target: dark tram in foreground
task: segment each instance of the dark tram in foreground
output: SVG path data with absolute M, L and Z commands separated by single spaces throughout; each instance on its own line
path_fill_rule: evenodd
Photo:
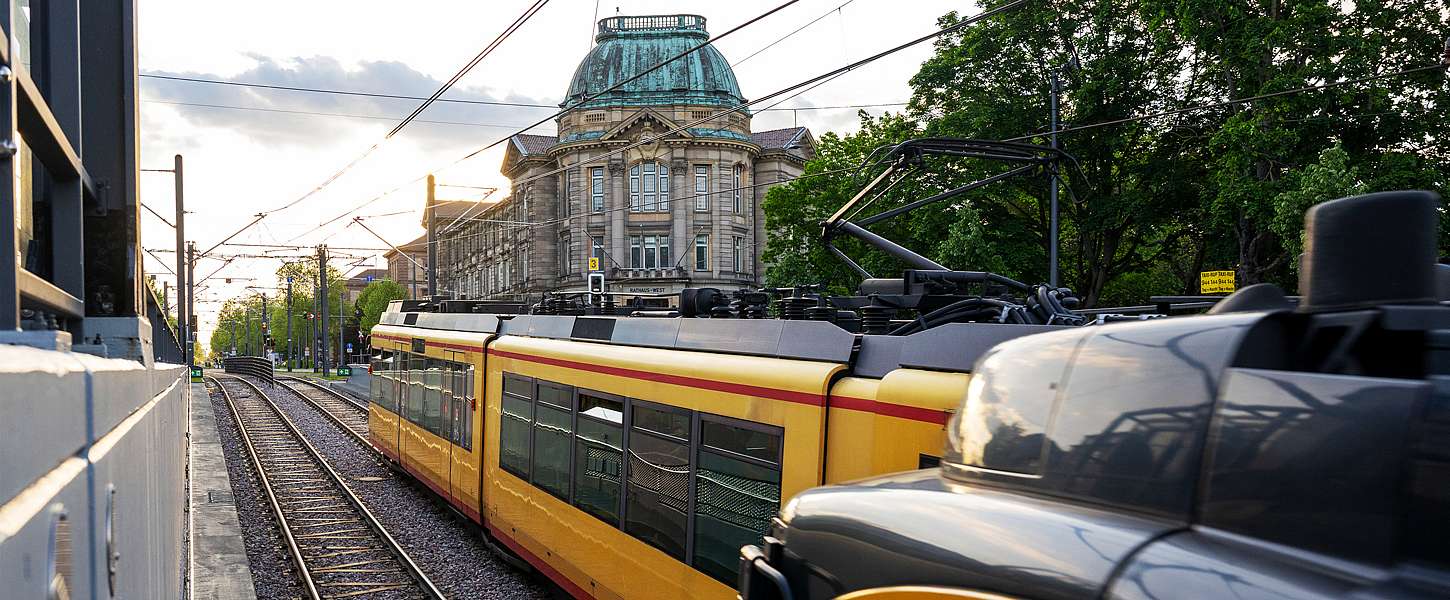
M 963 403 L 948 426 L 948 444 L 939 467 L 802 491 L 784 506 L 763 543 L 742 549 L 739 588 L 743 600 L 842 598 L 884 600 L 967 598 L 1450 598 L 1450 276 L 1435 260 L 1439 198 L 1428 192 L 1390 192 L 1336 200 L 1316 206 L 1308 215 L 1298 306 L 1272 286 L 1250 286 L 1220 302 L 1208 315 L 1053 331 L 1002 342 L 978 360 Z

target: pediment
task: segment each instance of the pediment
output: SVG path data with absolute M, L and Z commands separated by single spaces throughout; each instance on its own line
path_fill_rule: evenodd
M 611 129 L 605 132 L 601 139 L 606 140 L 618 140 L 634 142 L 640 141 L 646 137 L 659 136 L 676 128 L 680 125 L 656 110 L 647 108 L 638 111 L 628 117 Z M 669 135 L 662 139 L 688 139 L 693 137 L 686 129 Z

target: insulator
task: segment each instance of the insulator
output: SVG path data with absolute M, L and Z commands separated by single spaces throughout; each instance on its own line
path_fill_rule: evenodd
M 871 303 L 859 310 L 861 316 L 862 332 L 868 334 L 884 334 L 889 331 L 891 317 L 895 310 L 891 307 L 878 304 L 877 296 L 873 294 L 869 298 Z
M 718 305 L 710 308 L 710 318 L 731 318 L 734 316 L 734 312 L 729 306 L 723 305 Z

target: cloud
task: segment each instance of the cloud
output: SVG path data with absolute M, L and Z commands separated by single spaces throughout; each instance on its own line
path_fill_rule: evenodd
M 315 147 L 322 140 L 354 136 L 375 130 L 380 137 L 420 103 L 415 100 L 267 89 L 151 78 L 142 78 L 146 106 L 170 109 L 195 126 L 224 129 L 263 143 Z M 283 59 L 253 54 L 254 67 L 232 76 L 190 71 L 147 71 L 155 75 L 421 97 L 430 95 L 442 82 L 403 63 L 392 61 L 367 61 L 350 66 L 328 56 Z M 480 146 L 551 114 L 544 108 L 436 102 L 399 136 L 419 145 Z M 487 89 L 455 87 L 444 96 L 450 99 L 552 105 L 550 100 L 495 93 Z M 551 122 L 532 131 L 547 133 L 554 131 Z

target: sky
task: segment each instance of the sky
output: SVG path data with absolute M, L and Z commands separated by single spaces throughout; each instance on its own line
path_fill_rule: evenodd
M 526 10 L 533 0 L 379 2 L 372 0 L 234 3 L 152 0 L 139 3 L 138 40 L 141 74 L 413 96 L 428 96 Z M 239 87 L 141 77 L 141 168 L 171 168 L 173 154 L 184 155 L 187 236 L 204 251 L 253 219 L 252 215 L 293 203 L 360 156 L 417 106 L 418 101 Z M 460 162 L 462 157 L 553 113 L 551 109 L 439 102 L 343 174 L 302 201 L 271 215 L 231 240 L 238 243 L 369 248 L 386 248 L 386 244 L 346 218 L 322 227 L 325 222 L 369 201 L 355 213 L 391 244 L 404 244 L 422 234 L 423 176 L 432 171 L 442 185 L 441 199 L 476 199 L 488 185 L 507 195 L 508 181 L 499 173 L 502 145 Z M 715 44 L 732 64 L 745 98 L 754 99 L 935 30 L 935 19 L 948 12 L 975 13 L 973 2 L 934 0 L 803 0 Z M 782 0 L 714 2 L 647 0 L 552 0 L 442 97 L 557 106 L 576 67 L 592 45 L 596 19 L 613 15 L 703 14 L 711 35 L 721 33 L 780 4 Z M 882 59 L 779 104 L 776 108 L 901 103 L 909 98 L 908 81 L 932 50 L 929 42 Z M 248 286 L 274 286 L 278 259 L 238 258 L 228 263 L 206 259 L 196 266 L 197 279 L 216 273 L 196 295 L 201 340 L 205 345 L 224 299 L 249 293 Z M 816 134 L 855 131 L 856 109 L 757 112 L 751 128 L 758 131 L 801 124 Z M 174 232 L 157 217 L 142 211 L 142 234 L 147 272 L 174 283 Z M 144 173 L 141 188 L 142 202 L 163 215 L 174 215 L 173 181 L 168 173 Z M 331 263 L 338 268 L 355 261 L 347 273 L 385 265 L 378 250 L 337 250 L 356 259 Z M 262 248 L 224 247 L 215 254 L 262 254 Z M 552 121 L 528 133 L 554 134 Z M 769 45 L 821 16 L 820 20 L 774 45 Z M 874 114 L 900 107 L 866 109 Z M 312 250 L 271 252 L 298 255 Z

